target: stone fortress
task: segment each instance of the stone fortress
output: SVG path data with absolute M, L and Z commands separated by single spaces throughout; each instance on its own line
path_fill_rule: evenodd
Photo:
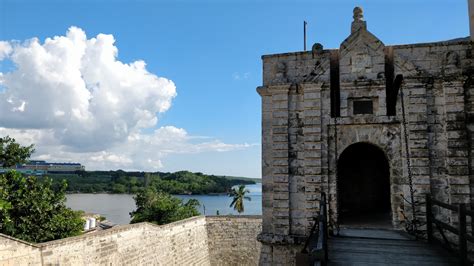
M 424 205 L 415 205 L 414 212 L 410 202 L 423 202 L 426 194 L 449 204 L 474 203 L 474 111 L 473 52 L 472 39 L 464 38 L 440 42 L 387 46 L 369 31 L 361 8 L 355 7 L 350 34 L 341 44 L 339 49 L 323 49 L 322 45 L 316 44 L 308 51 L 263 56 L 263 86 L 256 88 L 262 99 L 262 145 L 263 219 L 262 232 L 258 237 L 262 244 L 260 265 L 291 265 L 310 232 L 313 220 L 319 210 L 321 191 L 328 195 L 329 226 L 335 231 L 342 227 L 358 226 L 377 228 L 403 229 L 415 219 L 422 222 L 426 219 Z M 456 216 L 447 211 L 436 214 L 448 224 L 456 224 Z M 474 1 L 470 1 L 471 38 L 472 34 Z
M 440 42 L 387 46 L 369 31 L 361 9 L 355 7 L 350 35 L 341 44 L 339 49 L 323 49 L 322 45 L 316 44 L 308 51 L 263 56 L 263 86 L 256 88 L 262 99 L 262 153 L 263 217 L 233 216 L 196 217 L 162 226 L 145 223 L 126 225 L 91 234 L 38 244 L 27 243 L 0 234 L 0 265 L 258 265 L 294 265 L 295 253 L 300 251 L 318 212 L 322 191 L 328 195 L 329 222 L 333 231 L 345 226 L 404 229 L 414 217 L 423 222 L 425 210 L 418 204 L 412 212 L 411 199 L 422 202 L 426 193 L 445 203 L 474 203 L 474 109 L 473 54 L 472 39 L 466 38 Z M 438 216 L 450 224 L 456 224 L 456 218 L 448 212 L 438 212 Z M 474 0 L 470 0 L 471 38 L 474 37 Z

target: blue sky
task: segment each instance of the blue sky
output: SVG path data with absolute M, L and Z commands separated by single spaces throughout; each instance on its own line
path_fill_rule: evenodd
M 159 171 L 172 171 L 184 169 L 209 173 L 260 177 L 261 106 L 259 96 L 254 89 L 262 83 L 261 55 L 303 50 L 302 24 L 305 19 L 308 23 L 308 48 L 315 42 L 320 42 L 327 48 L 336 48 L 348 36 L 352 19 L 352 8 L 362 5 L 369 30 L 382 40 L 386 45 L 437 41 L 469 36 L 467 2 L 463 0 L 341 1 L 249 1 L 226 0 L 218 1 L 113 1 L 109 0 L 95 1 L 16 1 L 0 0 L 0 40 L 6 41 L 15 40 L 22 42 L 36 36 L 42 44 L 47 37 L 64 35 L 70 26 L 75 26 L 83 30 L 89 39 L 101 33 L 114 35 L 119 61 L 126 63 L 141 60 L 146 61 L 146 71 L 173 81 L 176 86 L 177 96 L 172 99 L 171 106 L 167 111 L 158 114 L 158 123 L 152 127 L 140 129 L 145 134 L 163 126 L 171 126 L 185 130 L 190 137 L 188 143 L 201 143 L 209 140 L 234 145 L 248 144 L 243 147 L 221 151 L 209 149 L 198 152 L 182 153 L 171 153 L 159 158 L 162 165 Z M 9 71 L 11 62 L 5 60 L 0 66 L 0 73 Z M 46 156 L 51 150 L 43 149 L 43 158 L 58 158 L 54 156 Z M 69 159 L 81 160 L 80 154 Z M 16 128 L 10 124 L 7 128 Z

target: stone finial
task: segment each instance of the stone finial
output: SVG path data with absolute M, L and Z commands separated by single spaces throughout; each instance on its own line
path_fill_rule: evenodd
M 351 33 L 354 33 L 362 29 L 365 30 L 367 29 L 366 23 L 363 18 L 363 9 L 360 7 L 355 7 L 353 10 L 353 15 L 354 21 L 352 22 L 351 29 Z
M 363 21 L 363 9 L 360 7 L 355 7 L 353 10 L 353 15 L 354 21 Z

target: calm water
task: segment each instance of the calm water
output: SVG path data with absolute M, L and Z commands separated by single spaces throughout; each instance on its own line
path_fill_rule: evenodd
M 136 209 L 135 203 L 133 199 L 133 195 L 125 194 L 68 194 L 66 205 L 75 210 L 82 210 L 86 212 L 97 213 L 105 217 L 110 221 L 117 224 L 128 224 L 130 221 L 129 213 Z M 217 210 L 221 215 L 232 214 L 237 214 L 237 212 L 230 208 L 231 198 L 226 195 L 217 195 L 213 196 L 207 195 L 176 195 L 185 201 L 189 199 L 196 199 L 201 203 L 200 210 L 201 214 L 212 215 L 216 215 Z M 243 214 L 252 215 L 260 215 L 262 212 L 261 199 L 262 201 L 262 191 L 261 184 L 259 184 L 245 186 L 249 189 L 251 201 L 244 201 L 245 210 Z

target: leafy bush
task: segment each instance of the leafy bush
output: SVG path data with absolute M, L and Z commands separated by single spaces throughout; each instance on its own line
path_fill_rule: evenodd
M 66 183 L 59 185 L 53 186 L 52 180 L 47 178 L 39 182 L 35 176 L 24 176 L 19 173 L 14 171 L 10 171 L 5 174 L 0 175 L 0 232 L 23 240 L 38 243 L 77 235 L 81 234 L 84 222 L 81 216 L 80 212 L 74 211 L 65 206 L 65 199 Z
M 155 187 L 149 187 L 139 192 L 134 198 L 136 203 L 137 209 L 130 213 L 132 219 L 131 223 L 146 222 L 152 222 L 160 225 L 169 223 L 191 217 L 199 215 L 199 212 L 197 208 L 200 205 L 198 201 L 193 198 L 185 203 L 180 199 L 173 196 L 167 193 L 157 191 Z

